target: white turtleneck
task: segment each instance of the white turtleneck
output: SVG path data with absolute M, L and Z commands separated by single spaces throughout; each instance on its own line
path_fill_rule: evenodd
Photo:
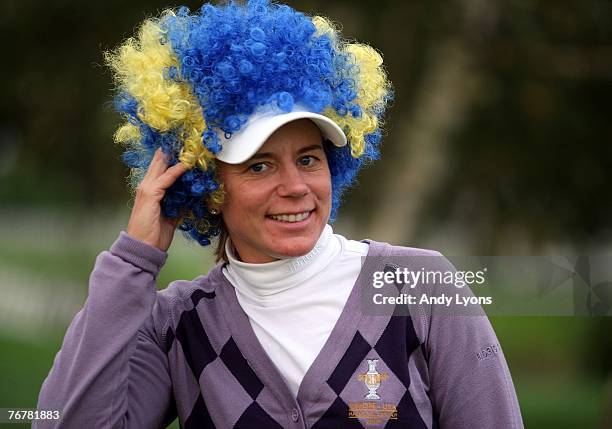
M 362 257 L 367 255 L 368 243 L 349 240 L 333 232 L 331 226 L 327 225 L 313 249 L 304 256 L 260 264 L 245 263 L 237 260 L 228 239 L 225 247 L 229 262 L 223 269 L 223 273 L 235 288 L 238 301 L 248 317 L 257 338 L 287 383 L 293 394 L 297 396 L 300 384 L 306 372 L 324 345 L 339 317 L 361 269 Z

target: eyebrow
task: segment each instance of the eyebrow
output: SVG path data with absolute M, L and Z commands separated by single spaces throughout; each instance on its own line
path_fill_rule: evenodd
M 321 143 L 318 143 L 301 148 L 298 152 L 298 154 L 300 154 L 314 150 L 318 149 L 323 150 L 323 147 Z M 250 160 L 257 159 L 273 157 L 273 153 L 269 152 L 264 152 L 262 153 L 258 153 L 254 155 L 250 158 Z

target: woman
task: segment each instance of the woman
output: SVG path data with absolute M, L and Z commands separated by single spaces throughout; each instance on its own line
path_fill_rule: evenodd
M 205 6 L 195 15 L 183 9 L 144 23 L 137 39 L 131 39 L 107 58 L 116 71 L 119 87 L 117 109 L 127 115 L 128 123 L 117 131 L 117 139 L 128 144 L 125 160 L 132 168 L 136 197 L 128 227 L 107 252 L 101 253 L 92 272 L 88 300 L 73 321 L 39 396 L 39 408 L 61 410 L 61 422 L 38 421 L 35 426 L 163 428 L 178 416 L 182 428 L 326 428 L 395 427 L 426 428 L 523 427 L 507 364 L 486 317 L 444 317 L 427 305 L 413 307 L 408 316 L 372 315 L 359 305 L 372 284 L 372 273 L 400 267 L 418 269 L 417 257 L 430 257 L 430 269 L 448 269 L 450 265 L 433 251 L 396 247 L 372 241 L 352 241 L 333 233 L 329 223 L 334 216 L 342 194 L 364 162 L 377 157 L 381 118 L 391 93 L 378 53 L 364 45 L 345 43 L 325 18 L 308 17 L 286 6 L 255 0 L 243 5 Z M 177 227 L 204 246 L 218 235 L 218 266 L 194 281 L 176 281 L 159 293 L 155 282 Z M 484 358 L 480 350 L 494 350 Z

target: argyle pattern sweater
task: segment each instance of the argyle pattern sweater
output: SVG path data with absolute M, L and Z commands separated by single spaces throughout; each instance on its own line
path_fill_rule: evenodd
M 361 272 L 336 326 L 302 381 L 297 397 L 293 397 L 286 383 L 258 341 L 220 265 L 192 281 L 176 281 L 163 291 L 156 291 L 156 277 L 167 255 L 122 233 L 112 247 L 98 256 L 89 284 L 89 295 L 83 308 L 73 319 L 39 396 L 38 409 L 60 410 L 60 421 L 34 421 L 33 428 L 164 428 L 178 416 L 181 428 L 282 429 L 404 428 L 425 429 L 522 428 L 521 416 L 509 371 L 493 330 L 485 316 L 443 317 L 432 309 L 418 307 L 408 315 L 371 314 L 361 305 L 365 290 L 371 287 L 371 272 L 388 269 L 394 258 L 405 264 L 413 256 L 438 254 L 427 250 L 398 247 L 372 241 Z M 492 351 L 483 359 L 483 350 Z

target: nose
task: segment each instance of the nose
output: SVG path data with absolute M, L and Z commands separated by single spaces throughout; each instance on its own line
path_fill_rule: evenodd
M 280 196 L 287 197 L 302 197 L 306 195 L 311 191 L 302 173 L 294 163 L 288 163 L 288 165 L 284 165 L 281 169 L 280 182 L 277 189 Z

